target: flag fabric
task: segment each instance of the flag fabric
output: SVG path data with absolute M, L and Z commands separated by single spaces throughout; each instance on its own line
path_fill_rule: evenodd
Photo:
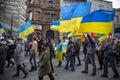
M 33 32 L 34 32 L 34 29 L 32 25 L 31 21 L 27 21 L 27 22 L 20 26 L 19 31 L 18 29 L 20 39 L 21 38 L 25 38 L 23 37 L 27 36 Z
M 1 35 L 4 31 L 3 26 L 2 28 L 2 24 L 0 24 L 0 33 Z
M 90 2 L 86 2 L 84 3 L 80 3 L 67 6 L 61 8 L 61 14 L 62 20 L 60 22 L 60 32 L 66 32 L 73 31 L 79 29 L 80 23 L 82 19 L 83 16 L 87 15 L 90 11 L 91 3 Z
M 60 21 L 59 19 L 58 21 L 52 22 L 50 25 L 50 29 L 54 31 L 59 31 Z
M 77 31 L 71 31 L 73 32 L 69 32 L 68 37 L 68 38 L 78 36 L 82 36 L 83 34 L 84 33 L 80 33 Z
M 113 23 L 115 12 L 114 11 L 102 10 L 97 10 L 83 17 L 79 30 L 79 32 L 87 32 L 92 33 L 90 32 L 95 33 L 102 34 L 106 34 L 110 33 L 112 29 Z
M 97 37 L 99 41 L 103 41 L 101 40 L 108 38 L 108 34 L 99 34 Z

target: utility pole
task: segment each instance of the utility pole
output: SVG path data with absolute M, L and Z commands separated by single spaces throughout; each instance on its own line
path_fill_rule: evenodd
M 13 20 L 13 14 L 12 12 L 11 19 L 11 35 L 12 37 L 12 32 Z

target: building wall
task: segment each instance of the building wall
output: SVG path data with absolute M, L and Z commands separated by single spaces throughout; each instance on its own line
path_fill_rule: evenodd
M 109 10 L 113 10 L 112 7 L 112 2 L 106 1 L 105 1 L 100 0 L 102 1 L 98 0 L 93 1 L 95 0 L 89 0 L 92 1 L 91 12 L 94 12 L 92 11 L 100 9 Z
M 115 34 L 116 34 L 120 33 L 120 10 L 119 9 L 115 9 L 114 8 L 115 12 L 114 24 L 115 32 L 114 30 Z
M 49 1 L 51 0 L 39 0 L 41 1 L 39 5 L 37 1 L 38 0 L 33 0 L 33 4 L 29 4 L 29 0 L 28 0 L 27 5 L 27 20 L 29 20 L 29 16 L 30 16 L 29 12 L 32 12 L 32 20 L 31 20 L 33 24 L 33 25 L 37 25 L 39 27 L 43 27 L 38 29 L 36 29 L 36 33 L 43 35 L 44 38 L 47 38 L 46 33 L 46 32 L 50 30 L 50 24 L 52 21 L 52 15 L 55 14 L 56 15 L 56 19 L 54 20 L 59 20 L 60 18 L 60 1 L 58 0 L 52 0 L 53 2 L 53 7 L 49 7 Z M 55 39 L 59 38 L 58 32 L 54 31 L 54 37 Z M 49 14 L 50 15 L 49 19 L 51 20 L 47 21 L 46 20 L 46 14 Z M 41 19 L 37 20 L 38 19 L 37 14 L 38 11 L 40 14 L 40 18 Z
M 19 28 L 21 24 L 22 26 L 23 22 L 24 24 L 26 20 L 26 7 L 27 9 L 26 4 L 25 2 L 27 1 L 23 0 L 3 0 L 4 4 L 3 6 L 5 7 L 4 11 L 3 12 L 3 17 L 4 17 L 2 21 L 1 19 L 1 23 L 5 26 L 2 26 L 5 28 L 6 32 L 9 32 L 6 34 L 11 35 L 11 28 L 12 30 L 12 35 L 14 36 L 18 36 L 18 26 Z M 12 25 L 12 29 L 11 27 Z M 2 13 L 1 14 L 2 16 Z

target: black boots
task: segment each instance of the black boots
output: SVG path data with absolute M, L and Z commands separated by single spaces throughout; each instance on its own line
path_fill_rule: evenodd
M 19 77 L 19 72 L 16 72 L 15 76 L 14 74 L 13 77 Z
M 61 67 L 62 62 L 60 61 L 58 65 L 58 67 Z
M 23 79 L 24 78 L 26 78 L 28 74 L 29 73 L 24 73 Z
M 33 71 L 37 70 L 37 66 L 32 66 L 30 70 L 29 71 L 29 72 L 33 72 Z

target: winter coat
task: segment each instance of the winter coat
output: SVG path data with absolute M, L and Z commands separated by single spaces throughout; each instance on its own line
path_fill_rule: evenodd
M 69 44 L 67 48 L 66 55 L 67 60 L 72 60 L 74 57 L 75 55 L 74 52 L 75 54 L 74 50 L 75 52 L 74 48 L 74 44 L 72 43 L 70 44 Z
M 8 44 L 8 50 L 6 59 L 11 59 L 9 58 L 13 57 L 14 53 L 14 44 L 10 44 L 9 46 Z
M 14 60 L 16 64 L 17 65 L 25 63 L 24 62 L 24 46 L 22 42 L 18 42 L 18 43 L 15 50 L 14 56 Z
M 4 65 L 5 63 L 7 53 L 8 47 L 6 46 L 0 46 L 0 65 Z
M 88 37 L 89 41 L 88 40 L 86 48 L 87 50 L 87 54 L 92 55 L 96 54 L 95 53 L 95 44 L 96 44 L 94 40 L 90 38 L 89 34 L 87 37 Z
M 55 54 L 55 53 L 52 42 L 47 42 L 47 44 L 50 50 L 50 57 L 52 58 Z
M 31 50 L 31 54 L 33 54 L 37 53 L 37 42 L 35 41 L 33 41 Z
M 79 54 L 80 48 L 80 42 L 76 41 L 75 40 L 74 45 L 75 54 Z
M 44 76 L 49 74 L 50 73 L 51 73 L 50 58 L 50 51 L 48 47 L 41 53 L 39 61 L 39 73 L 38 71 L 39 76 Z

